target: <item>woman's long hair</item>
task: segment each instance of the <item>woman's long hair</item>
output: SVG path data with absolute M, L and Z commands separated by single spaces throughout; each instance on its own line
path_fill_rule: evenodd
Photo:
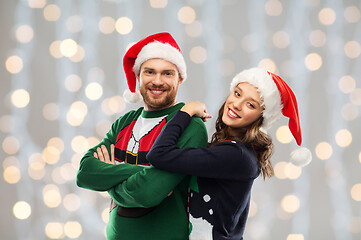
M 242 142 L 246 144 L 250 144 L 254 149 L 257 155 L 257 158 L 259 162 L 259 170 L 264 179 L 267 177 L 269 178 L 273 176 L 274 172 L 270 159 L 273 150 L 273 146 L 272 139 L 265 133 L 260 130 L 263 120 L 262 116 L 248 127 L 244 128 L 244 132 L 239 136 L 234 136 L 230 135 L 229 130 L 229 126 L 222 122 L 223 111 L 224 113 L 225 102 L 220 109 L 218 115 L 216 122 L 216 132 L 212 136 L 210 146 L 222 141 L 229 140 L 237 140 Z

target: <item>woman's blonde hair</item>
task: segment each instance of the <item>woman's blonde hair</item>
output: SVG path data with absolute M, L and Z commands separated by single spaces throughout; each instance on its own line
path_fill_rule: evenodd
M 274 171 L 270 160 L 273 150 L 273 146 L 272 139 L 265 133 L 260 130 L 263 120 L 262 116 L 257 120 L 247 127 L 242 130 L 244 130 L 240 136 L 234 136 L 230 135 L 229 131 L 229 127 L 222 121 L 223 111 L 224 113 L 225 102 L 220 109 L 218 115 L 216 122 L 216 132 L 212 136 L 210 146 L 222 141 L 229 140 L 237 140 L 250 145 L 253 147 L 256 153 L 259 164 L 259 170 L 264 179 L 267 177 L 269 178 L 274 175 Z

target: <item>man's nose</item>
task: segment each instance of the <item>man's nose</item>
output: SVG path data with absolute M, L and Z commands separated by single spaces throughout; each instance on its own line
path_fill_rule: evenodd
M 163 83 L 162 78 L 160 73 L 156 73 L 158 74 L 155 74 L 153 80 L 153 84 L 160 85 L 164 84 Z

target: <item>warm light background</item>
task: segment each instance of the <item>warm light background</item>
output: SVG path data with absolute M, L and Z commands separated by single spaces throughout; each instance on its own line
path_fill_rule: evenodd
M 188 68 L 189 80 L 180 86 L 179 101 L 197 100 L 204 101 L 213 117 L 227 96 L 230 81 L 234 75 L 245 68 L 259 66 L 280 75 L 293 89 L 298 99 L 304 140 L 303 144 L 313 152 L 313 162 L 303 169 L 289 163 L 289 153 L 297 147 L 289 132 L 286 119 L 282 119 L 269 133 L 273 137 L 276 150 L 272 159 L 276 176 L 264 182 L 260 177 L 253 188 L 251 209 L 244 239 L 273 240 L 352 240 L 361 239 L 361 134 L 360 114 L 361 98 L 361 1 L 357 0 L 263 0 L 77 0 L 1 0 L 0 5 L 0 82 L 0 160 L 1 164 L 0 235 L 1 240 L 26 239 L 104 239 L 104 231 L 108 216 L 109 199 L 107 193 L 98 193 L 77 188 L 75 178 L 80 158 L 87 149 L 97 143 L 104 135 L 113 121 L 127 111 L 141 106 L 123 102 L 122 93 L 127 88 L 121 59 L 129 46 L 147 35 L 168 30 L 177 40 L 183 52 Z M 210 133 L 214 131 L 214 119 L 206 124 Z

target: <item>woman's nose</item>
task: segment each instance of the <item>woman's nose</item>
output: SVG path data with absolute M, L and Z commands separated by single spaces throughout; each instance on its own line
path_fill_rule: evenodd
M 234 105 L 234 108 L 238 110 L 242 110 L 242 108 L 243 102 L 241 101 L 235 101 L 233 105 Z

